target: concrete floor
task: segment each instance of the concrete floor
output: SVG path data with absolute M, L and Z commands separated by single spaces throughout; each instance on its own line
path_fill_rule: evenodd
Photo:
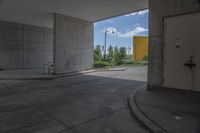
M 135 133 L 144 133 L 148 132 L 143 126 L 138 123 L 136 119 L 129 110 L 127 99 L 130 94 L 134 89 L 142 87 L 146 85 L 147 67 L 133 67 L 123 71 L 113 71 L 97 72 L 73 76 L 51 80 L 14 81 L 2 80 L 0 82 L 0 132 L 3 133 L 9 132 L 20 133 Z
M 52 74 L 44 73 L 40 70 L 4 70 L 0 71 L 0 80 L 46 80 L 44 79 L 48 80 L 58 78 L 69 76 L 81 74 L 88 73 L 96 71 L 102 71 L 98 69 L 96 70 L 97 69 L 93 69 L 91 70 L 87 70 L 79 72 L 74 72 L 63 74 L 56 75 Z
M 153 123 L 143 122 L 148 125 L 151 124 L 150 126 L 153 124 L 159 125 L 159 129 L 160 128 L 167 133 L 200 133 L 200 100 L 199 93 L 186 92 L 166 91 L 149 91 L 141 89 L 136 93 L 135 94 L 134 98 L 138 108 L 145 116 L 146 117 L 152 121 L 153 121 Z

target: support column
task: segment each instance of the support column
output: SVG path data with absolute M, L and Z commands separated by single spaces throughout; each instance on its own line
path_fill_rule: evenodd
M 89 69 L 93 68 L 93 23 L 88 21 L 83 20 L 62 15 L 58 14 L 55 14 L 54 19 L 54 73 L 57 74 L 73 72 Z

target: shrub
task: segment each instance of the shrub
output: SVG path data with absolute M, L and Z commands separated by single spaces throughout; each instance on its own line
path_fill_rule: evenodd
M 144 61 L 148 61 L 148 55 L 145 55 L 143 58 Z
M 94 67 L 99 68 L 103 68 L 111 66 L 112 64 L 108 62 L 104 61 L 94 61 Z
M 129 62 L 125 62 L 124 65 L 148 65 L 148 62 L 146 61 L 127 61 Z

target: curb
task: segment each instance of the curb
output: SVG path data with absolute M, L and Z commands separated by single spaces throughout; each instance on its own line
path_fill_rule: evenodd
M 129 103 L 129 107 L 131 111 L 136 117 L 139 121 L 140 122 L 145 126 L 151 131 L 154 133 L 167 133 L 167 131 L 165 130 L 154 121 L 150 118 L 143 112 L 141 110 L 138 105 L 136 101 L 136 96 L 135 98 L 136 94 L 142 89 L 136 89 L 136 91 L 135 89 L 129 97 L 128 101 Z
M 68 76 L 72 76 L 84 74 L 89 73 L 97 72 L 110 71 L 124 71 L 126 70 L 125 68 L 121 70 L 117 70 L 101 69 L 95 69 L 83 71 L 77 72 L 68 73 L 64 74 L 56 75 L 50 75 L 45 77 L 39 76 L 41 77 L 0 77 L 0 80 L 51 80 L 59 78 L 67 77 Z
M 109 68 L 111 69 L 104 70 L 107 71 L 123 71 L 127 70 L 127 68 L 115 69 Z
M 51 80 L 59 78 L 61 78 L 69 76 L 81 75 L 82 74 L 96 72 L 101 71 L 103 70 L 91 70 L 89 71 L 83 71 L 79 72 L 69 73 L 58 75 L 51 75 L 53 76 L 49 75 L 51 76 L 41 77 L 0 77 L 0 80 Z

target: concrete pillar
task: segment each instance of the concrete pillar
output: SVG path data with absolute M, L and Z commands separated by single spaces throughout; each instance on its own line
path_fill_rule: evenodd
M 164 36 L 164 18 L 170 16 L 179 15 L 187 13 L 196 12 L 200 11 L 200 1 L 198 0 L 150 0 L 149 3 L 149 53 L 149 59 L 148 78 L 148 88 L 150 89 L 159 88 L 162 86 L 163 68 L 163 56 Z
M 54 20 L 54 73 L 57 74 L 72 72 L 84 70 L 89 69 L 93 67 L 93 23 L 87 21 L 58 14 L 55 14 Z

